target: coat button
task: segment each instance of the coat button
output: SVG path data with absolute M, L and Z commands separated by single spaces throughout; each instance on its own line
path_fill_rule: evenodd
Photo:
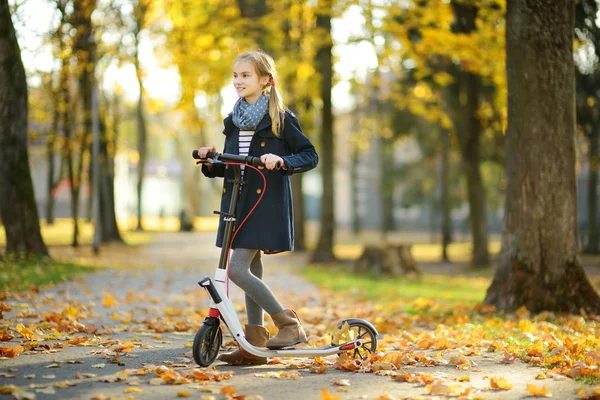
M 266 144 L 263 140 L 260 144 L 260 145 L 263 149 L 266 145 Z
M 227 191 L 227 189 L 225 188 L 223 188 L 223 193 L 226 193 Z
M 262 190 L 263 189 L 258 188 L 256 191 L 257 194 L 261 194 Z
M 227 165 L 226 164 L 225 169 L 228 169 L 229 167 L 229 165 Z

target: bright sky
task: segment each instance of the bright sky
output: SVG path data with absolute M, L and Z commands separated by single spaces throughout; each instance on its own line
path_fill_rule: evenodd
M 332 30 L 335 44 L 334 51 L 337 61 L 334 67 L 340 81 L 333 89 L 333 109 L 338 112 L 352 109 L 352 98 L 349 94 L 350 86 L 348 80 L 356 74 L 363 77 L 366 71 L 376 67 L 377 61 L 373 46 L 366 42 L 346 44 L 350 36 L 359 34 L 364 21 L 359 8 L 353 5 L 343 17 L 332 22 Z M 20 8 L 23 24 L 15 20 L 21 46 L 23 61 L 28 71 L 50 71 L 55 61 L 52 56 L 51 49 L 43 44 L 43 36 L 55 23 L 49 16 L 54 15 L 54 7 L 46 0 L 27 0 Z M 175 67 L 163 69 L 153 53 L 152 42 L 146 37 L 142 37 L 140 52 L 141 61 L 147 75 L 143 83 L 150 97 L 163 99 L 171 104 L 179 99 L 179 77 Z M 125 90 L 128 98 L 132 100 L 137 99 L 139 91 L 133 65 L 129 64 L 119 68 L 115 65 L 109 66 L 104 76 L 104 87 L 110 90 L 117 81 Z M 237 97 L 231 84 L 224 87 L 222 94 L 224 101 L 222 112 L 226 114 L 232 109 Z M 32 79 L 29 84 L 36 85 L 36 81 Z

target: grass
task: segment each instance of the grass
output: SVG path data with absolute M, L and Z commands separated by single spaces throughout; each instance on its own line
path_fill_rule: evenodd
M 425 274 L 420 277 L 391 277 L 383 279 L 368 275 L 356 275 L 346 266 L 337 266 L 333 265 L 321 266 L 312 265 L 303 269 L 303 276 L 310 281 L 319 286 L 336 291 L 346 291 L 373 301 L 382 301 L 401 298 L 413 299 L 422 298 L 435 300 L 456 301 L 473 303 L 482 301 L 485 296 L 486 290 L 490 283 L 489 279 L 477 277 L 472 278 L 458 276 L 436 275 Z
M 54 261 L 55 260 L 38 258 L 39 259 L 5 259 L 0 262 L 0 289 L 4 291 L 15 292 L 23 291 L 35 286 L 44 286 L 62 282 L 72 279 L 80 274 L 96 270 L 98 268 L 79 265 L 74 263 Z
M 422 262 L 438 262 L 442 257 L 442 248 L 440 244 L 434 243 L 416 243 L 412 245 L 411 252 L 417 263 Z M 447 251 L 449 258 L 454 262 L 470 262 L 472 253 L 472 244 L 469 242 L 457 242 L 449 244 Z M 342 259 L 357 259 L 361 254 L 364 248 L 364 244 L 340 244 L 335 246 L 334 252 L 336 256 Z M 500 241 L 490 241 L 488 245 L 488 250 L 492 256 L 498 253 L 501 245 Z
M 420 277 L 412 276 L 390 277 L 381 278 L 368 274 L 355 274 L 348 265 L 335 265 L 311 265 L 303 269 L 303 274 L 305 278 L 321 287 L 337 291 L 346 291 L 369 300 L 386 302 L 396 299 L 415 299 L 420 298 L 450 302 L 460 302 L 475 303 L 483 301 L 486 291 L 490 284 L 493 273 L 491 268 L 474 272 L 477 276 L 472 276 L 466 271 L 460 275 L 452 275 L 446 272 L 436 273 L 429 271 L 424 271 Z M 437 262 L 441 259 L 442 251 L 441 245 L 432 243 L 416 243 L 412 245 L 411 252 L 417 264 Z M 448 256 L 455 263 L 468 263 L 471 257 L 472 247 L 471 243 L 459 242 L 448 245 Z M 337 244 L 334 249 L 335 255 L 341 259 L 351 260 L 359 257 L 365 246 L 361 244 Z M 500 248 L 500 241 L 491 241 L 489 245 L 489 252 L 492 257 L 496 255 Z

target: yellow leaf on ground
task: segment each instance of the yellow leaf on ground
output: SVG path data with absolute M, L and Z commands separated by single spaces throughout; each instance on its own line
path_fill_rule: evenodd
M 190 395 L 189 391 L 181 391 L 177 392 L 177 397 L 190 397 Z
M 144 391 L 140 388 L 134 387 L 129 387 L 123 390 L 125 391 L 123 392 L 128 393 L 141 393 Z
M 0 347 L 0 357 L 14 358 L 16 356 L 20 354 L 24 351 L 23 347 L 19 345 L 11 347 Z
M 540 388 L 533 384 L 527 384 L 527 390 L 530 395 L 537 397 L 552 397 L 552 395 L 548 390 L 546 386 L 544 386 Z
M 29 340 L 34 340 L 34 335 L 32 327 L 29 328 L 29 329 L 24 326 L 21 324 L 17 324 L 16 329 L 22 336 Z
M 114 307 L 118 305 L 118 303 L 112 295 L 107 293 L 104 298 L 103 297 L 102 303 L 104 307 Z
M 335 394 L 333 397 L 329 392 L 328 389 L 322 389 L 321 392 L 321 400 L 339 400 L 339 394 Z
M 354 331 L 350 330 L 350 325 L 345 321 L 341 328 L 334 332 L 331 342 L 333 345 L 337 345 L 349 342 L 353 340 L 356 336 Z
M 508 390 L 512 388 L 513 386 L 512 384 L 507 378 L 503 377 L 491 377 L 490 380 L 490 387 L 493 389 L 504 390 Z
M 473 388 L 467 384 L 457 382 L 447 383 L 440 380 L 426 386 L 427 392 L 431 395 L 439 395 L 455 397 L 465 397 L 469 396 Z

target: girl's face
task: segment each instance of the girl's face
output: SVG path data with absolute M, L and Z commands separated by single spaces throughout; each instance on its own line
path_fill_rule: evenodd
M 233 83 L 239 97 L 245 98 L 248 103 L 252 104 L 262 95 L 262 91 L 268 81 L 268 76 L 259 77 L 253 64 L 248 61 L 242 60 L 234 65 L 233 78 Z

